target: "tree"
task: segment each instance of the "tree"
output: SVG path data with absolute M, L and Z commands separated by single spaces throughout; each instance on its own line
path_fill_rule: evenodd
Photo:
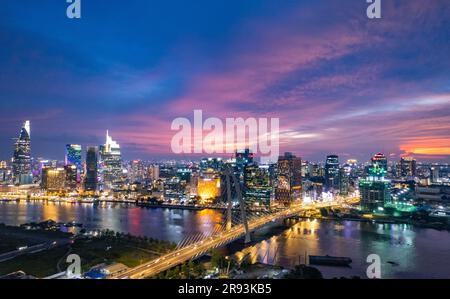
M 220 268 L 224 260 L 224 258 L 217 250 L 213 250 L 211 256 L 211 263 L 214 268 Z

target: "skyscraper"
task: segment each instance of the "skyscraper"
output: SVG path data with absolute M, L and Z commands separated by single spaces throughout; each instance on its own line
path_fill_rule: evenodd
M 66 176 L 65 169 L 60 168 L 56 168 L 46 167 L 42 170 L 42 174 L 41 187 L 46 190 L 50 192 L 61 192 L 65 190 L 66 182 Z
M 347 172 L 345 168 L 340 168 L 339 171 L 339 184 L 338 182 L 339 188 L 339 193 L 341 196 L 345 196 L 349 194 L 349 179 L 350 175 L 349 172 Z
M 329 155 L 326 160 L 325 169 L 325 186 L 329 189 L 338 188 L 339 186 L 338 180 L 339 174 L 339 157 L 336 155 Z
M 30 121 L 25 121 L 22 127 L 18 138 L 15 143 L 15 148 L 13 156 L 13 179 L 15 184 L 23 185 L 32 183 L 31 160 L 31 144 L 30 125 Z
M 301 195 L 302 181 L 301 173 L 302 167 L 301 158 L 297 157 L 291 153 L 285 153 L 284 156 L 279 157 L 277 168 L 277 179 L 275 191 L 275 199 L 279 204 L 289 205 L 292 201 L 301 199 Z
M 269 208 L 272 188 L 270 179 L 269 166 L 259 166 L 254 163 L 251 163 L 244 168 L 244 198 L 246 202 L 246 205 L 252 208 L 263 207 Z
M 74 165 L 79 169 L 81 169 L 82 165 L 81 159 L 82 153 L 82 149 L 81 145 L 73 144 L 67 144 L 65 148 L 65 166 Z
M 365 212 L 371 213 L 380 209 L 380 208 L 384 208 L 385 204 L 390 202 L 391 198 L 390 190 L 391 184 L 389 180 L 385 179 L 385 170 L 378 165 L 369 168 L 368 176 L 364 179 L 360 180 L 359 185 L 360 194 L 361 198 L 361 209 Z
M 250 164 L 253 163 L 254 156 L 252 152 L 251 153 L 249 149 L 244 149 L 246 150 L 240 150 L 236 151 L 236 167 L 237 175 L 238 173 L 240 179 L 243 180 L 244 170 L 245 167 Z
M 142 161 L 140 160 L 134 160 L 130 162 L 129 177 L 130 182 L 133 183 L 138 182 L 142 182 L 144 179 L 144 166 Z
M 107 130 L 106 137 L 106 141 L 104 145 L 100 146 L 100 157 L 101 171 L 104 185 L 105 189 L 110 190 L 116 188 L 120 186 L 122 182 L 123 169 L 120 145 L 109 136 L 109 132 Z
M 386 156 L 382 153 L 378 153 L 372 157 L 371 160 L 373 167 L 376 164 L 380 167 L 384 169 L 387 173 L 388 167 L 388 162 Z
M 400 163 L 400 171 L 399 175 L 402 177 L 406 178 L 407 177 L 415 177 L 416 175 L 416 161 L 414 158 L 410 157 L 402 157 Z
M 91 192 L 95 192 L 97 189 L 97 179 L 98 165 L 97 167 L 98 161 L 98 151 L 97 147 L 89 146 L 91 147 L 87 147 L 86 158 L 86 166 L 85 187 L 85 191 Z

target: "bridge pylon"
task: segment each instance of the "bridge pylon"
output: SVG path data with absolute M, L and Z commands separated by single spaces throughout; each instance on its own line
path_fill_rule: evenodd
M 232 202 L 231 185 L 230 176 L 233 181 L 239 202 L 241 212 L 242 222 L 244 227 L 245 235 L 245 243 L 250 243 L 251 241 L 250 233 L 247 219 L 245 202 L 243 196 L 241 188 L 240 183 L 230 166 L 226 166 L 225 171 L 226 180 L 227 188 L 227 230 L 231 229 L 232 223 Z

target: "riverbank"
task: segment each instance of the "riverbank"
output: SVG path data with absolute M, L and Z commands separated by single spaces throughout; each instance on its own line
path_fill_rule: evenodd
M 64 272 L 67 267 L 65 260 L 69 254 L 77 254 L 81 259 L 82 272 L 87 272 L 93 267 L 100 264 L 110 264 L 119 263 L 131 268 L 135 267 L 144 262 L 155 258 L 174 249 L 176 245 L 172 243 L 142 236 L 137 236 L 105 230 L 101 231 L 96 234 L 83 234 L 75 236 L 58 232 L 41 230 L 34 230 L 30 231 L 22 228 L 2 226 L 0 229 L 0 240 L 9 240 L 8 244 L 15 243 L 14 235 L 19 235 L 22 237 L 17 241 L 23 246 L 32 247 L 32 245 L 37 239 L 42 240 L 42 236 L 47 236 L 54 246 L 42 248 L 39 250 L 28 252 L 13 257 L 0 263 L 0 276 L 19 271 L 23 271 L 27 274 L 37 278 L 42 278 L 50 276 L 56 273 Z M 70 237 L 70 242 L 60 243 L 54 244 L 56 236 L 61 236 Z M 4 249 L 7 251 L 10 247 Z

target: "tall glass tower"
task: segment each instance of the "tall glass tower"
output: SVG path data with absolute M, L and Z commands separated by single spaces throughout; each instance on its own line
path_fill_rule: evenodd
M 326 186 L 329 190 L 332 189 L 336 188 L 336 190 L 339 186 L 339 180 L 338 182 L 339 174 L 339 157 L 336 155 L 329 155 L 326 160 L 325 169 L 325 182 Z
M 67 144 L 65 148 L 65 166 L 76 165 L 77 169 L 81 169 L 82 165 L 82 161 L 81 159 L 82 153 L 82 149 L 81 145 L 73 144 Z
M 97 180 L 98 164 L 97 166 L 98 160 L 98 151 L 97 147 L 94 147 L 90 146 L 92 147 L 87 147 L 86 158 L 86 168 L 85 187 L 85 191 L 94 192 L 97 190 Z
M 108 131 L 107 130 L 106 137 L 106 141 L 104 145 L 100 146 L 100 159 L 102 176 L 105 190 L 109 190 L 117 188 L 121 185 L 122 181 L 123 170 L 122 159 L 121 153 L 120 146 L 117 142 L 113 140 Z
M 15 142 L 15 147 L 13 155 L 13 174 L 14 184 L 23 185 L 32 183 L 31 160 L 31 149 L 30 126 L 30 121 L 26 120 L 21 129 L 19 137 Z

